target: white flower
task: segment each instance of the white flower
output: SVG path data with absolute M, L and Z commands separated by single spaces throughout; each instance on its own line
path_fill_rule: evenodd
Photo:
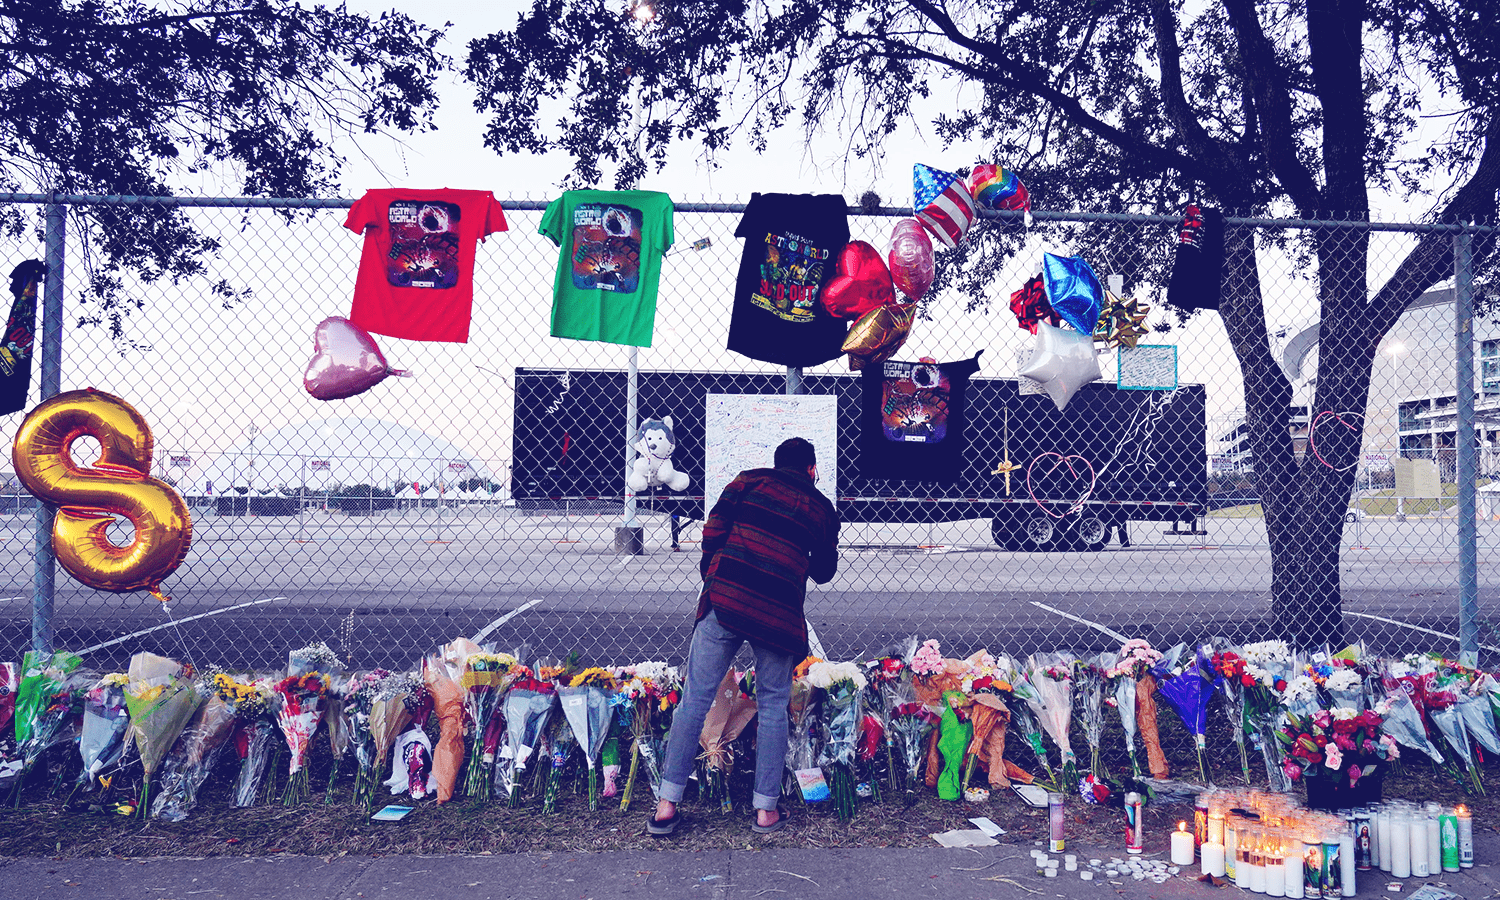
M 1285 663 L 1290 661 L 1290 646 L 1284 641 L 1272 640 L 1248 644 L 1244 648 L 1243 656 L 1247 663 L 1259 664 L 1263 666 L 1270 663 Z
M 811 685 L 827 690 L 840 683 L 851 682 L 857 690 L 866 686 L 866 679 L 859 665 L 853 662 L 834 663 L 825 661 L 819 661 L 808 668 L 807 680 Z
M 1352 668 L 1341 667 L 1334 670 L 1326 680 L 1326 688 L 1331 691 L 1349 691 L 1359 689 L 1361 685 L 1361 680 L 1359 676 Z
M 1408 676 L 1412 673 L 1412 667 L 1403 661 L 1391 661 L 1389 664 L 1389 673 L 1394 678 L 1400 678 Z
M 1266 669 L 1251 663 L 1247 662 L 1245 672 L 1256 682 L 1265 686 L 1273 686 L 1275 679 L 1271 672 Z
M 1350 720 L 1358 718 L 1359 714 L 1355 709 L 1346 707 L 1339 707 L 1331 710 L 1332 715 L 1335 720 Z
M 1286 689 L 1281 694 L 1281 698 L 1284 705 L 1291 706 L 1315 699 L 1317 695 L 1317 685 L 1313 679 L 1305 675 L 1300 675 L 1288 682 Z

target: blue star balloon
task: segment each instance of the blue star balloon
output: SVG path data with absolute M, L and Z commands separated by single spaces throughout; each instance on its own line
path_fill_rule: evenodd
M 1080 333 L 1092 335 L 1100 316 L 1103 300 L 1103 288 L 1096 275 L 1081 256 L 1063 257 L 1045 252 L 1042 272 L 1047 298 L 1052 309 Z

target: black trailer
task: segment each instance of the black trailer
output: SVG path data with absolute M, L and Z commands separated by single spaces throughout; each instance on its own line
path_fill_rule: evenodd
M 1204 386 L 1186 385 L 1167 391 L 1124 390 L 1098 383 L 1086 385 L 1061 412 L 1045 394 L 1021 394 L 1016 378 L 973 378 L 968 389 L 967 447 L 962 468 L 953 484 L 871 478 L 861 475 L 858 445 L 860 378 L 848 375 L 804 375 L 802 392 L 838 396 L 839 444 L 837 506 L 845 522 L 927 523 L 990 518 L 995 542 L 1009 550 L 1097 550 L 1105 545 L 1112 527 L 1130 520 L 1160 521 L 1196 534 L 1208 500 Z M 512 488 L 519 509 L 551 510 L 590 504 L 619 509 L 624 499 L 626 372 L 615 370 L 516 368 Z M 637 496 L 639 508 L 694 518 L 702 517 L 706 396 L 711 393 L 782 394 L 787 390 L 784 376 L 749 372 L 638 372 L 638 411 L 641 418 L 673 417 L 676 442 L 673 465 L 691 476 L 691 486 L 682 495 L 664 491 Z

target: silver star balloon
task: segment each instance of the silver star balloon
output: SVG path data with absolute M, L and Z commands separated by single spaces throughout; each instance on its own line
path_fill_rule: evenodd
M 1092 335 L 1055 327 L 1045 322 L 1039 322 L 1036 334 L 1036 347 L 1031 359 L 1019 374 L 1040 384 L 1052 399 L 1059 410 L 1063 410 L 1076 392 L 1084 385 L 1101 378 Z

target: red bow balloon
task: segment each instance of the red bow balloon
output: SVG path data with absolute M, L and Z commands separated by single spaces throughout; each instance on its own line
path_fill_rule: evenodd
M 1036 335 L 1039 322 L 1045 321 L 1054 326 L 1060 325 L 1062 319 L 1052 308 L 1046 296 L 1043 279 L 1039 274 L 1028 281 L 1022 289 L 1012 293 L 1009 305 L 1017 317 L 1020 327 Z
M 889 258 L 890 271 L 896 288 L 910 300 L 919 300 L 931 286 L 935 273 L 934 250 L 931 239 L 920 223 L 914 219 L 900 219 L 892 230 Z
M 823 302 L 826 310 L 835 317 L 852 320 L 895 300 L 891 274 L 878 250 L 866 242 L 854 241 L 844 247 L 838 258 L 838 275 L 831 280 L 823 291 Z

